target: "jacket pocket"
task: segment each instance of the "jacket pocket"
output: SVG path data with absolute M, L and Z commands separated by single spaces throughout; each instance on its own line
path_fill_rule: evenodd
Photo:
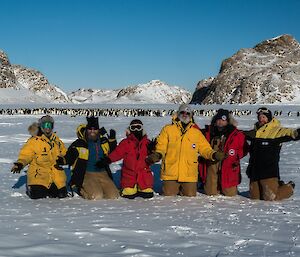
M 187 167 L 187 176 L 190 177 L 197 177 L 198 175 L 198 161 L 196 160 L 197 161 L 188 160 L 187 163 L 188 164 Z

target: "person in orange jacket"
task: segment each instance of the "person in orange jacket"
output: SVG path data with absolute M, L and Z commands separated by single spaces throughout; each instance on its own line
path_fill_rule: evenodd
M 62 198 L 67 197 L 66 180 L 66 175 L 63 169 L 56 166 L 56 159 L 60 156 L 64 156 L 66 152 L 66 149 L 63 142 L 59 138 L 53 131 L 54 125 L 54 121 L 52 117 L 47 115 L 39 119 L 38 125 L 39 130 L 36 136 L 33 132 L 31 139 L 30 137 L 20 151 L 18 158 L 11 169 L 11 173 L 19 173 L 25 166 L 29 165 L 27 176 L 27 194 L 32 199 L 36 199 L 48 197 L 55 197 Z
M 184 104 L 179 107 L 177 114 L 172 118 L 172 124 L 166 125 L 161 131 L 157 138 L 157 142 L 155 152 L 151 154 L 147 157 L 147 163 L 152 164 L 162 159 L 161 172 L 161 178 L 163 182 L 162 194 L 166 196 L 174 196 L 178 194 L 185 196 L 196 196 L 197 191 L 198 173 L 198 157 L 200 155 L 206 159 L 213 160 L 220 160 L 224 159 L 225 155 L 223 152 L 213 150 L 200 130 L 193 120 L 193 112 L 188 104 Z

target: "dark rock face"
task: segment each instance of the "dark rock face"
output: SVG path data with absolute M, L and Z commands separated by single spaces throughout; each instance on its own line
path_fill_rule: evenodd
M 262 103 L 275 103 L 295 101 L 300 92 L 300 45 L 291 35 L 284 35 L 279 37 L 264 41 L 251 49 L 241 49 L 231 57 L 223 61 L 218 76 L 207 83 L 204 83 L 206 87 L 201 87 L 197 86 L 196 90 L 193 96 L 192 103 L 204 104 L 243 103 Z M 198 84 L 204 84 L 201 80 Z

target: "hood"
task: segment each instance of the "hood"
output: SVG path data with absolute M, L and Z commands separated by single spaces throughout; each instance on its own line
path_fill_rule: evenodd
M 78 139 L 82 139 L 82 140 L 86 141 L 85 134 L 86 128 L 86 124 L 81 124 L 77 127 L 76 132 Z

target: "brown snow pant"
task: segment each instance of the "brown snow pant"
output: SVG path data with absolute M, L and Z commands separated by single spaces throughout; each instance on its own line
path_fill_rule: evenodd
M 279 185 L 277 176 L 273 178 L 263 179 L 262 180 L 254 181 L 250 181 L 250 198 L 253 199 L 257 199 L 269 201 L 286 199 L 293 195 L 293 188 L 290 184 Z
M 204 190 L 206 195 L 217 195 L 221 193 L 226 196 L 234 196 L 238 194 L 237 186 L 221 189 L 220 180 L 218 173 L 218 169 L 219 163 L 215 163 L 217 164 L 213 164 L 208 167 L 206 181 L 204 186 Z
M 180 182 L 173 180 L 169 180 L 171 181 L 164 180 L 163 183 L 162 192 L 164 196 L 174 196 L 178 195 L 192 197 L 196 196 L 197 190 L 197 183 L 195 182 Z
M 86 172 L 85 175 L 82 188 L 80 192 L 83 198 L 91 200 L 108 199 L 115 199 L 119 197 L 119 191 L 116 187 L 114 183 L 109 177 L 106 171 L 102 171 L 104 172 Z

